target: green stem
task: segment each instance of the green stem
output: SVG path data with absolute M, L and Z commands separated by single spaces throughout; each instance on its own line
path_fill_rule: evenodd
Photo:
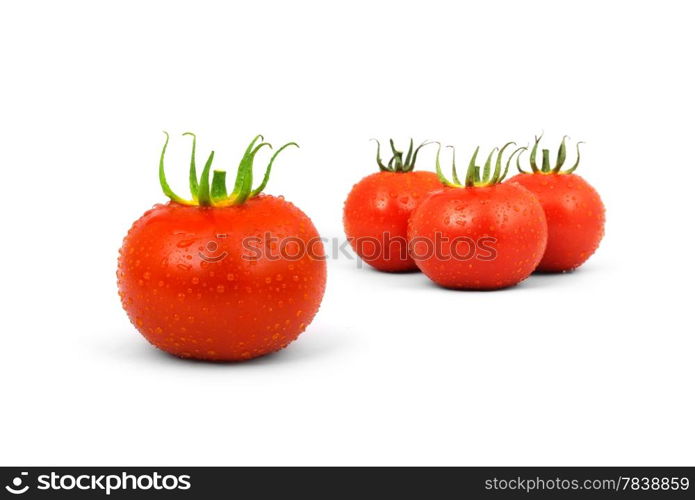
M 542 133 L 540 136 L 535 137 L 535 142 L 530 155 L 530 163 L 532 170 L 534 173 L 539 172 L 538 165 L 537 167 L 536 160 L 536 156 L 539 143 L 543 135 Z
M 263 142 L 263 135 L 256 136 L 247 147 L 239 164 L 232 193 L 228 194 L 226 184 L 226 172 L 215 169 L 211 182 L 210 177 L 211 166 L 214 160 L 214 150 L 210 153 L 199 179 L 197 178 L 195 162 L 197 137 L 193 133 L 187 132 L 182 135 L 190 135 L 193 139 L 189 175 L 189 182 L 193 197 L 192 201 L 185 200 L 174 193 L 167 182 L 164 170 L 164 158 L 170 137 L 168 133 L 164 131 L 166 138 L 160 157 L 159 166 L 159 176 L 160 184 L 165 195 L 173 201 L 187 205 L 193 205 L 223 207 L 243 203 L 249 198 L 259 195 L 268 183 L 273 164 L 279 153 L 289 146 L 299 146 L 295 143 L 291 142 L 284 145 L 273 154 L 266 168 L 265 174 L 261 183 L 256 189 L 252 189 L 253 173 L 253 164 L 256 154 L 264 147 L 272 148 L 271 144 Z
M 168 184 L 165 174 L 164 167 L 164 158 L 166 150 L 168 145 L 169 139 L 169 135 L 165 130 L 164 132 L 166 139 L 160 156 L 159 169 L 159 177 L 160 185 L 165 195 L 173 201 L 178 203 L 190 205 L 191 203 L 175 194 Z
M 211 188 L 211 199 L 213 204 L 223 200 L 227 198 L 226 179 L 226 171 L 215 170 L 213 172 L 213 176 Z
M 389 139 L 390 144 L 393 154 L 393 156 L 389 163 L 389 167 L 393 161 L 393 169 L 397 172 L 402 172 L 403 170 L 402 156 L 402 152 L 397 150 L 394 144 L 393 139 Z
M 198 197 L 198 202 L 200 206 L 208 206 L 212 205 L 212 200 L 210 190 L 210 181 L 209 176 L 211 167 L 214 157 L 214 151 L 212 151 L 209 156 L 204 167 L 199 184 Z
M 256 189 L 251 192 L 251 197 L 255 196 L 261 193 L 267 184 L 269 179 L 273 163 L 281 151 L 290 146 L 294 146 L 299 148 L 299 145 L 293 142 L 289 142 L 291 143 L 287 143 L 281 147 L 274 153 L 269 162 L 265 172 L 264 177 L 261 183 Z
M 413 170 L 416 162 L 417 156 L 421 148 L 432 143 L 426 140 L 414 149 L 414 143 L 411 137 L 408 150 L 404 158 L 403 151 L 398 150 L 395 146 L 393 139 L 389 139 L 390 147 L 393 155 L 385 165 L 380 157 L 380 142 L 376 139 L 370 139 L 377 143 L 376 161 L 379 167 L 380 171 L 403 173 L 409 172 Z
M 504 173 L 501 175 L 500 180 L 503 180 L 506 176 L 508 172 L 511 162 L 515 154 L 519 153 L 516 160 L 517 169 L 522 173 L 527 173 L 521 167 L 519 162 L 521 155 L 521 151 L 525 151 L 528 150 L 528 147 L 520 147 L 515 150 L 510 156 L 507 162 Z
M 576 144 L 577 158 L 575 163 L 571 168 L 567 169 L 558 173 L 563 174 L 570 174 L 574 172 L 577 168 L 579 166 L 580 160 L 580 150 L 579 148 L 580 144 L 583 144 L 583 141 L 581 141 Z
M 466 187 L 471 187 L 475 185 L 477 176 L 476 170 L 479 168 L 475 164 L 480 147 L 477 146 L 473 154 L 469 163 L 468 168 L 466 173 L 465 184 Z
M 386 167 L 383 163 L 380 156 L 380 142 L 376 139 L 370 139 L 377 143 L 377 145 L 376 160 L 379 167 L 380 171 L 392 171 L 392 170 Z
M 504 152 L 507 147 L 513 144 L 517 144 L 513 142 L 508 142 L 500 149 L 498 154 L 492 179 L 491 178 L 491 183 L 494 184 L 498 183 L 505 175 L 501 175 L 501 171 L 502 157 Z M 507 165 L 510 163 L 508 161 Z M 506 176 L 506 169 L 505 174 Z
M 405 160 L 405 168 L 407 169 L 411 167 L 411 161 L 413 150 L 413 139 L 411 138 L 410 140 L 408 152 L 407 152 Z
M 196 201 L 198 200 L 198 191 L 199 189 L 197 177 L 195 161 L 196 151 L 196 135 L 190 132 L 186 132 L 181 135 L 185 136 L 188 135 L 193 137 L 192 145 L 192 149 L 190 162 L 189 177 L 189 183 L 191 195 L 193 200 Z
M 499 148 L 494 148 L 490 153 L 487 158 L 484 167 L 482 177 L 478 182 L 488 183 L 490 180 L 491 163 L 493 155 Z
M 541 171 L 544 173 L 549 173 L 550 171 L 549 150 L 547 149 L 543 149 L 542 152 L 542 164 Z
M 480 150 L 479 145 L 474 151 L 467 168 L 464 183 L 461 183 L 457 174 L 455 160 L 455 149 L 452 158 L 452 175 L 454 182 L 451 182 L 443 175 L 440 162 L 441 144 L 437 151 L 435 164 L 437 177 L 446 186 L 459 188 L 482 187 L 486 187 L 493 186 L 501 182 L 507 175 L 512 158 L 518 152 L 527 149 L 526 147 L 518 148 L 509 156 L 504 171 L 502 171 L 502 160 L 504 152 L 511 145 L 515 142 L 508 142 L 501 149 L 496 147 L 489 154 L 483 167 L 476 165 L 477 157 Z M 497 156 L 494 169 L 492 171 L 492 159 L 497 151 Z
M 567 169 L 562 170 L 566 160 L 567 155 L 566 146 L 567 135 L 563 136 L 557 154 L 555 165 L 551 169 L 550 162 L 550 153 L 548 149 L 542 149 L 542 165 L 539 170 L 536 160 L 536 156 L 539 144 L 543 134 L 539 136 L 535 137 L 535 142 L 530 154 L 530 160 L 531 172 L 524 171 L 520 165 L 520 154 L 517 158 L 517 168 L 521 174 L 534 174 L 539 173 L 547 175 L 554 174 L 569 174 L 575 171 L 579 164 L 580 158 L 580 154 L 579 145 L 584 142 L 578 142 L 576 146 L 577 150 L 577 160 L 573 166 Z
M 257 141 L 259 140 L 263 141 L 263 136 L 259 134 L 253 139 L 246 149 L 241 159 L 237 170 L 237 174 L 234 185 L 232 193 L 233 195 L 239 192 L 243 189 L 243 185 L 245 181 L 245 177 L 248 169 L 245 167 L 245 163 L 253 150 Z
M 566 157 L 566 150 L 565 141 L 568 136 L 564 135 L 558 150 L 558 153 L 555 167 L 552 169 L 553 173 L 558 173 L 561 169 L 565 161 Z
M 272 148 L 272 147 L 269 143 L 263 142 L 258 145 L 242 159 L 237 175 L 237 181 L 235 184 L 235 188 L 231 195 L 231 200 L 233 204 L 240 204 L 245 202 L 251 194 L 253 175 L 253 164 L 255 157 L 259 150 L 266 146 Z
M 456 154 L 454 146 L 446 146 L 451 148 L 452 150 L 452 176 L 453 180 L 457 185 L 461 185 L 461 183 L 457 173 L 457 171 L 455 159 Z
M 440 162 L 441 144 L 437 141 L 438 148 L 435 159 L 435 168 L 436 174 L 439 180 L 445 185 L 450 186 L 454 186 L 445 176 L 442 171 Z
M 408 172 L 413 171 L 414 169 L 417 158 L 417 156 L 421 149 L 422 148 L 428 145 L 433 143 L 434 142 L 427 141 L 423 141 L 415 150 L 413 154 L 412 158 L 410 162 L 406 167 L 405 171 Z

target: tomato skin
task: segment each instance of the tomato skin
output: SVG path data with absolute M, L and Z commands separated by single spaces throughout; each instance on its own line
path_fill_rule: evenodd
M 528 277 L 534 270 L 542 257 L 547 239 L 547 227 L 543 210 L 539 202 L 531 192 L 519 186 L 511 184 L 499 184 L 486 187 L 449 188 L 431 194 L 420 204 L 411 217 L 408 231 L 413 256 L 419 268 L 432 280 L 442 286 L 455 289 L 490 290 L 503 288 L 514 285 Z M 438 248 L 437 252 L 425 252 L 425 247 L 418 240 L 437 242 L 438 236 L 442 241 L 433 245 Z M 470 246 L 476 253 L 470 258 L 452 258 L 451 255 L 467 256 L 468 243 L 464 246 L 463 241 L 473 242 Z M 459 239 L 458 245 L 453 241 Z M 494 249 L 494 255 L 489 249 Z
M 604 234 L 605 216 L 605 208 L 597 191 L 579 175 L 573 174 L 519 174 L 512 178 L 508 182 L 524 186 L 537 196 L 545 211 L 548 224 L 548 244 L 544 255 L 538 267 L 538 271 L 551 272 L 560 272 L 573 270 L 581 265 L 596 251 Z
M 123 306 L 131 321 L 147 340 L 160 349 L 180 357 L 219 361 L 241 361 L 282 349 L 302 333 L 318 311 L 325 290 L 326 266 L 323 246 L 311 221 L 302 211 L 280 197 L 261 195 L 247 200 L 243 205 L 218 208 L 182 205 L 174 202 L 155 206 L 134 223 L 124 240 L 118 259 L 118 286 Z M 267 235 L 296 238 L 294 246 L 288 243 L 285 256 L 252 250 Z M 296 259 L 288 258 L 297 254 L 302 241 L 309 250 Z M 249 246 L 249 237 L 261 238 Z
M 382 171 L 367 176 L 354 185 L 345 202 L 343 219 L 345 232 L 352 247 L 362 260 L 378 270 L 389 272 L 399 272 L 417 270 L 417 266 L 407 251 L 407 230 L 408 220 L 412 212 L 422 199 L 429 193 L 444 188 L 434 172 L 422 171 L 400 172 L 386 172 Z

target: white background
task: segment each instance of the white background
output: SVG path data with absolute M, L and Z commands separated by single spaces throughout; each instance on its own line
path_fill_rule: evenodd
M 686 2 L 480 2 L 465 8 L 461 2 L 293 2 L 7 2 L 0 9 L 0 153 L 2 157 L 2 329 L 0 457 L 1 464 L 225 465 L 244 464 L 695 465 L 694 352 L 692 310 L 694 165 L 689 153 L 695 133 L 692 14 Z M 577 273 L 534 277 L 513 289 L 490 293 L 454 292 L 436 288 L 422 274 L 388 275 L 365 269 L 346 259 L 329 262 L 329 285 L 319 315 L 297 342 L 279 354 L 245 364 L 221 365 L 182 361 L 154 350 L 132 327 L 120 307 L 115 285 L 116 253 L 130 224 L 153 204 L 164 200 L 155 171 L 165 129 L 173 134 L 167 167 L 171 183 L 184 192 L 190 141 L 177 135 L 190 129 L 198 133 L 200 156 L 215 148 L 217 168 L 234 168 L 248 140 L 260 131 L 275 144 L 295 139 L 303 148 L 282 154 L 266 192 L 284 195 L 311 216 L 323 236 L 342 236 L 342 203 L 353 183 L 376 169 L 370 137 L 434 139 L 457 145 L 462 156 L 480 143 L 484 150 L 512 139 L 524 144 L 543 129 L 553 153 L 563 133 L 587 141 L 579 172 L 600 191 L 607 207 L 607 235 L 597 254 Z M 433 169 L 433 150 L 421 154 L 419 169 Z

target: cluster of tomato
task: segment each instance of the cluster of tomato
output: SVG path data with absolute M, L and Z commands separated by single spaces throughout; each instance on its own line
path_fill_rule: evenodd
M 154 206 L 132 225 L 119 252 L 117 279 L 122 304 L 135 327 L 155 346 L 178 357 L 218 361 L 242 361 L 283 349 L 306 329 L 318 310 L 325 290 L 326 264 L 320 237 L 310 219 L 298 208 L 283 198 L 262 194 L 278 153 L 295 143 L 285 144 L 271 156 L 261 183 L 253 188 L 253 162 L 260 149 L 273 147 L 258 135 L 248 146 L 240 162 L 232 191 L 228 192 L 225 171 L 211 170 L 214 152 L 209 155 L 199 178 L 196 169 L 196 135 L 185 133 L 193 138 L 189 173 L 190 199 L 180 197 L 169 187 L 164 170 L 164 158 L 169 139 L 168 133 L 159 161 L 160 186 L 170 202 Z M 435 172 L 412 171 L 419 151 L 426 143 L 403 154 L 391 142 L 392 158 L 384 165 L 377 146 L 377 162 L 381 171 L 364 179 L 352 188 L 345 205 L 344 225 L 351 244 L 362 259 L 381 271 L 421 270 L 431 279 L 445 287 L 465 289 L 497 289 L 518 283 L 534 271 L 566 271 L 578 267 L 595 251 L 603 235 L 604 209 L 596 190 L 573 172 L 579 163 L 579 148 L 575 165 L 563 171 L 566 154 L 564 138 L 554 167 L 550 167 L 548 150 L 542 149 L 542 167 L 536 165 L 539 137 L 530 152 L 530 170 L 502 183 L 517 152 L 517 168 L 523 148 L 516 149 L 504 163 L 503 155 L 512 142 L 491 152 L 483 166 L 477 166 L 477 148 L 461 182 L 453 160 L 451 182 L 441 172 L 439 147 Z
M 393 157 L 386 165 L 381 161 L 379 145 L 376 159 L 381 171 L 365 178 L 353 187 L 345 203 L 344 218 L 345 231 L 353 248 L 360 257 L 378 270 L 391 272 L 419 270 L 441 286 L 458 289 L 494 290 L 517 284 L 535 271 L 562 272 L 575 269 L 587 260 L 598 247 L 604 231 L 604 206 L 596 190 L 574 172 L 579 164 L 579 143 L 575 165 L 563 170 L 566 158 L 565 137 L 560 145 L 555 164 L 551 168 L 549 150 L 543 148 L 541 167 L 536 161 L 540 137 L 537 137 L 530 153 L 530 173 L 523 170 L 518 159 L 527 147 L 515 149 L 504 162 L 504 153 L 513 143 L 492 150 L 482 167 L 477 164 L 478 149 L 474 150 L 463 180 L 458 179 L 454 154 L 452 162 L 453 182 L 443 175 L 440 165 L 441 145 L 437 151 L 436 172 L 413 171 L 417 153 L 426 143 L 413 150 L 412 140 L 406 157 L 391 143 Z M 515 154 L 519 174 L 503 183 Z

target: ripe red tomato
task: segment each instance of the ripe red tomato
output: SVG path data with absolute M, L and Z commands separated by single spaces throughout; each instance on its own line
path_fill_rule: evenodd
M 427 196 L 411 215 L 408 231 L 412 255 L 419 268 L 432 280 L 445 287 L 457 289 L 491 290 L 515 285 L 530 275 L 542 257 L 547 238 L 547 227 L 542 207 L 533 194 L 520 186 L 500 183 L 509 168 L 509 160 L 503 172 L 501 167 L 502 153 L 509 143 L 499 151 L 494 172 L 491 167 L 493 152 L 488 157 L 482 172 L 475 164 L 478 149 L 474 152 L 464 183 L 459 182 L 454 165 L 454 182 L 450 182 L 442 176 L 437 153 L 437 170 L 442 180 L 450 187 Z
M 236 361 L 249 359 L 282 349 L 302 333 L 318 311 L 325 290 L 326 270 L 323 246 L 311 221 L 302 211 L 282 198 L 240 188 L 228 196 L 221 196 L 227 190 L 219 183 L 220 175 L 216 173 L 210 193 L 200 193 L 207 183 L 205 170 L 193 197 L 197 202 L 182 200 L 172 193 L 164 179 L 163 188 L 167 195 L 178 200 L 155 206 L 134 223 L 124 240 L 118 260 L 118 286 L 123 306 L 135 327 L 156 347 L 180 357 L 220 361 Z M 252 144 L 239 169 L 244 185 L 249 186 L 253 157 L 260 147 Z M 201 206 L 201 199 L 209 200 L 210 204 Z M 192 184 L 196 177 L 192 161 Z
M 386 166 L 382 163 L 378 145 L 377 152 L 377 162 L 381 170 L 364 178 L 351 189 L 344 206 L 344 228 L 351 246 L 362 260 L 380 271 L 395 272 L 416 270 L 417 266 L 408 253 L 407 230 L 407 223 L 411 213 L 426 194 L 444 187 L 434 172 L 413 171 L 418 151 L 428 143 L 423 143 L 413 151 L 413 143 L 411 139 L 409 150 L 404 161 L 401 152 L 395 149 L 392 140 L 391 145 L 394 155 Z
M 547 149 L 543 149 L 543 166 L 539 169 L 535 162 L 535 151 L 538 145 L 539 137 L 531 153 L 531 173 L 520 173 L 507 182 L 523 186 L 536 195 L 544 209 L 548 225 L 548 242 L 544 255 L 539 264 L 538 270 L 548 272 L 560 272 L 572 270 L 580 266 L 596 251 L 604 234 L 605 216 L 605 208 L 597 191 L 581 177 L 572 173 L 579 164 L 579 151 L 577 143 L 577 160 L 574 166 L 564 171 L 561 170 L 565 156 L 564 138 L 561 144 L 557 163 L 554 168 L 550 168 Z

